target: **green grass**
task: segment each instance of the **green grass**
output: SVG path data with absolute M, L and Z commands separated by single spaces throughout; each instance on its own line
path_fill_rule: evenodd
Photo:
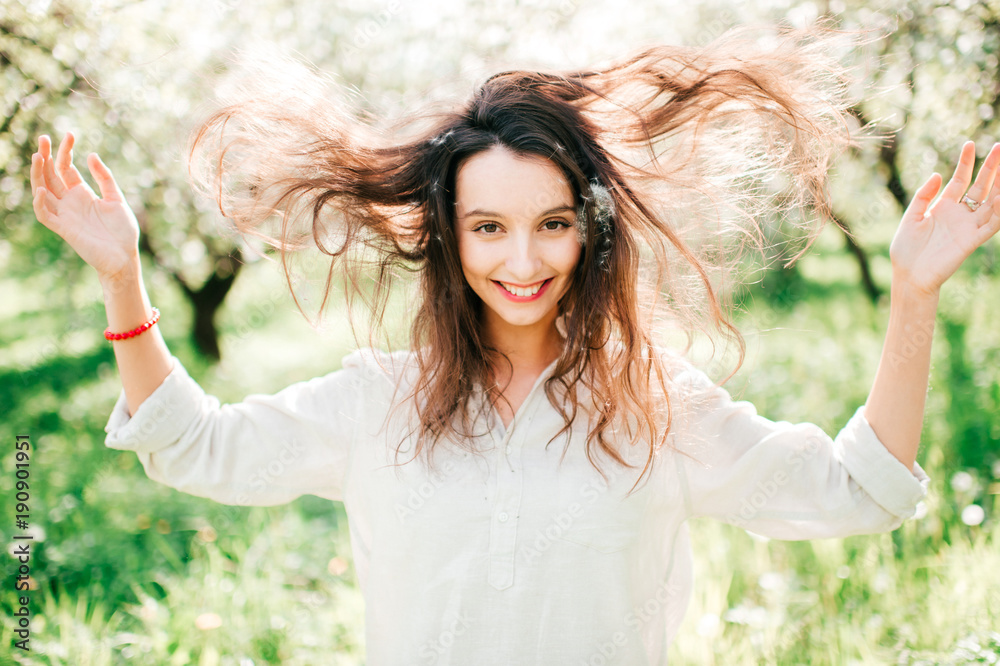
M 32 652 L 12 651 L 10 612 L 16 600 L 9 584 L 3 584 L 0 664 L 363 664 L 363 604 L 352 566 L 344 507 L 307 496 L 285 507 L 238 509 L 182 494 L 148 480 L 134 454 L 106 449 L 103 428 L 120 388 L 111 351 L 99 335 L 104 325 L 102 304 L 80 285 L 55 287 L 71 310 L 31 309 L 44 301 L 29 294 L 53 285 L 17 283 L 20 296 L 0 306 L 0 398 L 9 410 L 0 430 L 8 443 L 20 432 L 32 435 L 32 523 L 43 530 L 33 554 Z M 924 514 L 889 534 L 807 542 L 767 541 L 726 525 L 698 520 L 691 525 L 697 571 L 694 598 L 670 655 L 673 664 L 843 664 L 994 663 L 999 653 L 1000 581 L 997 515 L 1000 486 L 1000 332 L 994 313 L 980 304 L 1000 302 L 1000 282 L 989 263 L 966 268 L 945 287 L 934 347 L 931 384 L 919 461 L 933 479 Z M 877 366 L 888 305 L 871 306 L 852 282 L 851 261 L 837 251 L 819 251 L 804 260 L 797 275 L 756 288 L 739 323 L 748 341 L 748 361 L 726 387 L 772 420 L 813 421 L 833 435 L 865 399 Z M 273 313 L 261 314 L 260 295 L 281 289 L 281 276 L 272 266 L 247 269 L 220 320 L 225 363 L 210 369 L 200 362 L 185 338 L 186 306 L 167 283 L 150 280 L 152 301 L 166 313 L 161 325 L 170 347 L 208 391 L 229 402 L 334 369 L 353 345 L 338 313 L 331 311 L 323 334 L 312 332 L 285 296 L 275 299 Z M 12 447 L 4 448 L 0 490 L 12 499 Z M 966 525 L 961 513 L 972 504 L 986 511 L 982 524 Z M 5 581 L 13 581 L 12 559 L 5 559 Z M 11 543 L 10 524 L 0 524 L 5 543 Z

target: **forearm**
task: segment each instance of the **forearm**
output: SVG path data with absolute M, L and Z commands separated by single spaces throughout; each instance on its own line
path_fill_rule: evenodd
M 885 342 L 873 385 L 865 407 L 865 416 L 878 438 L 895 457 L 911 470 L 915 461 L 921 434 L 929 376 L 931 346 L 939 296 L 911 288 L 907 283 L 894 280 L 891 292 L 890 313 Z
M 159 325 L 155 325 L 136 337 L 112 342 L 130 414 L 135 414 L 141 404 L 161 384 L 171 370 L 170 354 L 159 330 Z M 140 264 L 137 257 L 128 270 L 114 276 L 101 276 L 101 284 L 103 289 L 109 327 L 114 332 L 129 331 L 149 320 L 152 315 L 152 309 L 142 279 Z

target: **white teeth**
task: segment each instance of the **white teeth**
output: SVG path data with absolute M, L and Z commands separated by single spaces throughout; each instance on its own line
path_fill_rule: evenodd
M 540 290 L 544 283 L 542 282 L 530 287 L 524 288 L 514 286 L 506 283 L 500 282 L 500 283 L 506 290 L 515 295 L 522 297 L 526 297 L 534 295 Z

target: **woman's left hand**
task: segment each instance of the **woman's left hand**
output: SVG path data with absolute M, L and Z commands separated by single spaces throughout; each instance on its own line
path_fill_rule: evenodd
M 929 206 L 941 187 L 942 177 L 935 172 L 917 192 L 904 214 L 890 247 L 893 282 L 904 281 L 918 293 L 936 298 L 942 285 L 971 253 L 1000 230 L 1000 180 L 997 176 L 1000 163 L 1000 144 L 995 144 L 983 164 L 973 186 L 969 188 L 975 161 L 975 148 L 971 140 L 963 146 L 960 159 L 954 175 L 937 202 Z M 963 196 L 981 204 L 974 212 L 963 200 Z

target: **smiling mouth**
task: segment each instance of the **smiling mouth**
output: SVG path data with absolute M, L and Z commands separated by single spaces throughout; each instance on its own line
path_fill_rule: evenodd
M 517 286 L 512 284 L 499 281 L 493 281 L 498 285 L 511 295 L 520 298 L 530 298 L 535 296 L 551 282 L 552 278 L 550 278 L 529 286 L 523 287 Z

